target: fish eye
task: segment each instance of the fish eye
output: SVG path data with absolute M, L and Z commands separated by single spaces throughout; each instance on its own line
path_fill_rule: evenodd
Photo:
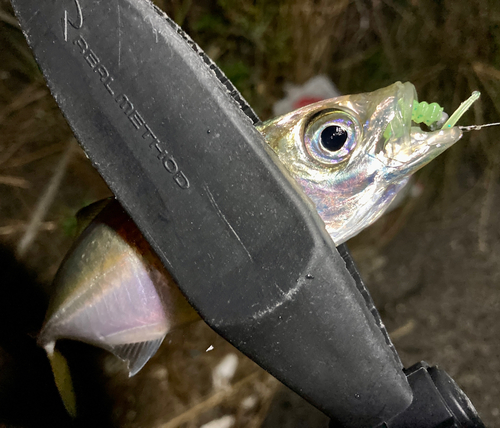
M 344 145 L 347 140 L 348 136 L 347 130 L 337 125 L 331 125 L 323 129 L 320 136 L 320 142 L 324 149 L 330 151 L 334 152 L 340 150 Z
M 361 128 L 353 115 L 344 111 L 336 110 L 335 111 L 329 110 L 313 117 L 307 125 L 304 134 L 304 143 L 307 153 L 314 159 L 324 164 L 333 165 L 343 161 L 349 157 L 361 136 L 362 133 Z

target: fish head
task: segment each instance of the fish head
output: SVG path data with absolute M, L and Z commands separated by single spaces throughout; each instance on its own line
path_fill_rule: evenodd
M 399 82 L 374 92 L 343 96 L 315 103 L 261 124 L 259 129 L 269 145 L 315 205 L 333 240 L 338 245 L 346 241 L 379 218 L 406 183 L 412 174 L 460 139 L 462 132 L 458 127 L 426 132 L 412 121 L 413 104 L 418 98 L 413 84 Z

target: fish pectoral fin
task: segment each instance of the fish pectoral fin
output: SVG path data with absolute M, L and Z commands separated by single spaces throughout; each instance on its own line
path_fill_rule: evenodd
M 72 418 L 76 417 L 76 399 L 72 381 L 68 364 L 66 359 L 59 351 L 54 348 L 54 342 L 45 347 L 54 377 L 55 382 L 64 405 L 67 411 Z
M 114 345 L 110 348 L 111 352 L 119 358 L 128 363 L 129 377 L 131 377 L 138 373 L 142 368 L 157 351 L 165 336 L 160 338 L 148 341 L 131 343 L 120 345 Z

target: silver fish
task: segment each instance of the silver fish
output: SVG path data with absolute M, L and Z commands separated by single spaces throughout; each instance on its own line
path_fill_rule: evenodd
M 258 127 L 269 145 L 315 205 L 335 244 L 341 244 L 375 221 L 384 211 L 412 174 L 458 140 L 463 133 L 456 127 L 430 132 L 422 131 L 412 120 L 412 110 L 416 94 L 413 84 L 400 82 L 371 93 L 344 96 L 316 103 L 264 123 Z M 55 342 L 63 337 L 78 340 L 106 349 L 128 362 L 130 375 L 137 373 L 155 352 L 168 332 L 198 318 L 196 312 L 191 308 L 136 227 L 117 202 L 111 202 L 94 220 L 78 239 L 61 266 L 54 283 L 55 293 L 38 341 L 47 350 L 61 394 L 70 413 L 74 413 L 74 397 L 60 369 L 62 358 L 55 349 Z

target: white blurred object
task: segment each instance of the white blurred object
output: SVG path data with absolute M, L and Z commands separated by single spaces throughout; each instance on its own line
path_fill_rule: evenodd
M 235 421 L 235 417 L 230 415 L 226 415 L 219 419 L 214 420 L 203 425 L 199 428 L 230 428 L 234 425 Z
M 283 99 L 277 102 L 273 106 L 273 112 L 275 116 L 279 116 L 299 108 L 325 99 L 334 98 L 340 96 L 341 94 L 332 81 L 327 77 L 323 75 L 319 75 L 310 79 L 302 85 L 285 84 L 284 89 L 286 95 Z
M 212 374 L 213 382 L 213 386 L 215 390 L 222 389 L 228 387 L 230 382 L 234 375 L 238 366 L 238 358 L 234 352 L 225 356 L 222 360 L 214 369 Z
M 257 404 L 258 400 L 256 396 L 255 395 L 251 395 L 247 397 L 241 402 L 241 406 L 245 409 L 248 410 L 252 408 Z

